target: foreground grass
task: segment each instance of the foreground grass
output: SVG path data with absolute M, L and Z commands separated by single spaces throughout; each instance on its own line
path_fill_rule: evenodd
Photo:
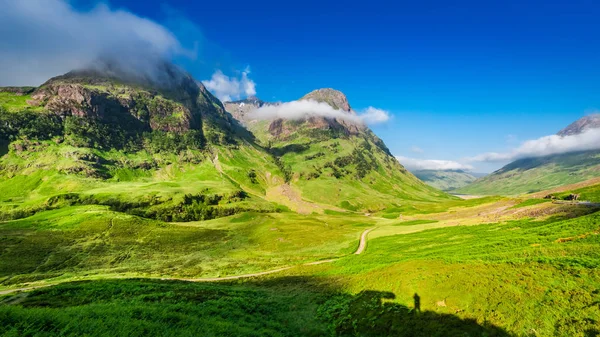
M 449 201 L 426 209 L 415 219 L 404 221 L 341 212 L 304 216 L 289 212 L 276 214 L 248 213 L 203 222 L 167 223 L 138 218 L 114 212 L 99 206 L 80 206 L 40 213 L 33 217 L 0 223 L 0 238 L 6 247 L 0 260 L 4 288 L 13 288 L 20 284 L 45 279 L 51 282 L 62 282 L 84 277 L 149 276 L 188 277 L 221 276 L 266 270 L 291 263 L 298 267 L 257 278 L 214 284 L 200 284 L 153 280 L 98 280 L 90 282 L 64 284 L 36 290 L 30 294 L 13 294 L 0 301 L 0 320 L 7 323 L 2 331 L 6 335 L 141 335 L 150 333 L 158 335 L 377 336 L 593 336 L 600 331 L 600 215 L 595 208 L 547 204 L 534 200 L 491 198 L 464 201 Z M 477 225 L 478 217 L 468 219 L 469 226 L 460 226 L 461 217 L 477 216 L 498 208 L 510 213 L 523 210 L 526 215 L 550 208 L 562 211 L 546 216 L 509 220 Z M 372 227 L 365 253 L 353 256 L 361 231 Z M 337 256 L 341 259 L 327 264 L 306 265 L 302 263 Z
M 285 277 L 261 282 L 257 281 L 234 284 L 196 284 L 192 283 L 138 280 L 83 282 L 66 284 L 25 294 L 0 298 L 0 334 L 8 336 L 52 336 L 56 335 L 133 336 L 153 335 L 158 336 L 365 336 L 393 335 L 398 336 L 509 336 L 504 330 L 489 324 L 481 325 L 472 320 L 464 320 L 449 314 L 441 314 L 430 311 L 417 312 L 398 304 L 386 302 L 394 296 L 386 292 L 366 291 L 353 295 L 341 292 L 333 285 L 311 277 Z
M 475 226 L 459 226 L 427 230 L 409 234 L 371 238 L 365 254 L 342 259 L 332 265 L 314 267 L 305 272 L 343 284 L 346 291 L 357 293 L 364 289 L 391 292 L 400 304 L 411 306 L 415 292 L 420 296 L 422 309 L 454 314 L 465 319 L 472 318 L 481 324 L 486 322 L 505 328 L 508 332 L 521 336 L 593 336 L 600 331 L 600 235 L 600 214 L 595 213 L 573 219 L 555 217 L 544 220 L 527 219 Z

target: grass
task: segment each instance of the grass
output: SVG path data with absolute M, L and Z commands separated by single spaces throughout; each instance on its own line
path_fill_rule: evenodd
M 504 328 L 512 334 L 544 336 L 551 335 L 582 336 L 598 330 L 600 319 L 600 274 L 599 270 L 600 254 L 597 248 L 600 243 L 600 214 L 595 213 L 573 219 L 557 217 L 542 220 L 528 219 L 476 226 L 460 226 L 426 230 L 408 234 L 379 237 L 369 234 L 370 239 L 366 253 L 357 257 L 347 257 L 331 265 L 314 267 L 304 272 L 340 282 L 345 291 L 356 294 L 365 289 L 390 292 L 401 305 L 411 306 L 415 292 L 420 295 L 422 309 L 445 313 L 454 313 L 464 319 L 471 318 L 480 323 L 487 322 Z
M 98 263 L 110 250 L 98 255 L 81 249 L 86 246 L 81 230 L 95 223 L 101 227 L 102 210 L 78 208 L 78 212 L 96 212 L 96 220 L 81 223 L 76 214 L 66 215 L 62 210 L 2 224 L 0 237 L 20 239 L 20 244 L 8 248 L 28 257 L 19 261 L 17 256 L 3 256 L 3 269 L 11 260 L 12 272 L 34 268 L 39 272 L 54 265 L 55 280 L 64 281 L 97 273 L 98 278 L 136 273 L 147 275 L 195 275 L 191 264 L 184 263 L 191 252 L 214 253 L 213 259 L 195 260 L 193 266 L 210 268 L 213 263 L 222 271 L 228 270 L 228 263 L 237 262 L 239 272 L 256 270 L 250 266 L 267 256 L 288 262 L 351 253 L 356 247 L 357 237 L 365 228 L 378 227 L 370 233 L 366 252 L 361 255 L 347 255 L 333 263 L 299 267 L 259 278 L 216 284 L 200 284 L 153 280 L 101 280 L 63 284 L 34 291 L 29 295 L 14 294 L 1 299 L 0 314 L 6 334 L 25 335 L 39 333 L 73 335 L 84 333 L 102 335 L 117 332 L 137 336 L 148 331 L 164 335 L 290 335 L 376 336 L 381 335 L 416 336 L 510 336 L 532 335 L 587 336 L 598 330 L 600 319 L 600 254 L 597 248 L 600 243 L 600 213 L 591 213 L 573 218 L 568 214 L 536 219 L 530 218 L 479 225 L 426 229 L 444 223 L 425 219 L 398 221 L 371 219 L 372 223 L 359 223 L 364 216 L 346 214 L 302 216 L 291 213 L 271 215 L 249 213 L 205 222 L 178 224 L 145 223 L 136 225 L 115 223 L 111 233 L 91 232 L 89 236 L 98 248 L 97 239 L 113 245 L 114 252 L 130 251 L 130 257 L 119 261 L 111 271 L 110 262 Z M 46 254 L 45 246 L 57 246 L 56 252 L 90 253 L 84 262 L 77 256 L 61 261 Z M 38 274 L 31 272 L 19 277 L 5 278 L 4 283 L 33 281 Z M 23 237 L 40 237 L 29 251 Z M 59 242 L 63 240 L 77 242 L 77 248 L 66 249 Z M 396 227 L 406 234 L 384 233 L 387 227 Z M 23 224 L 26 219 L 39 235 L 28 232 Z M 419 295 L 420 314 L 415 312 L 415 293 Z M 259 249 L 254 256 L 245 249 L 246 244 Z M 144 236 L 135 235 L 135 225 L 143 228 Z M 94 264 L 107 269 L 85 269 Z M 46 260 L 35 261 L 36 252 Z M 146 243 L 152 243 L 150 252 L 144 248 Z M 73 317 L 82 324 L 72 325 Z M 535 202 L 531 207 L 543 207 Z
M 545 203 L 547 202 L 551 202 L 553 200 L 547 199 L 528 199 L 512 207 L 513 209 L 525 207 L 532 206 Z
M 447 314 L 425 311 L 417 314 L 407 307 L 389 302 L 390 294 L 376 291 L 366 291 L 356 295 L 350 295 L 310 277 L 286 277 L 264 281 L 254 281 L 237 284 L 197 284 L 182 282 L 131 280 L 78 282 L 35 291 L 27 296 L 16 295 L 4 299 L 0 305 L 0 334 L 8 336 L 51 336 L 55 335 L 134 336 L 151 335 L 172 336 L 378 336 L 384 335 L 407 336 L 437 336 L 441 334 L 475 336 L 509 336 L 504 330 L 489 324 L 482 325 Z
M 567 192 L 559 193 L 555 194 L 556 198 L 563 199 L 571 194 L 580 194 L 579 200 L 585 201 L 596 202 L 600 202 L 600 185 L 593 185 Z
M 31 99 L 31 95 L 18 95 L 13 93 L 7 92 L 0 92 L 0 107 L 4 108 L 10 112 L 16 112 L 25 110 L 38 111 L 43 111 L 43 108 L 29 105 L 27 101 Z
M 112 275 L 122 273 L 130 275 L 191 277 L 215 277 L 256 272 L 343 255 L 355 251 L 360 233 L 368 224 L 370 220 L 349 216 L 330 217 L 317 215 L 301 217 L 293 213 L 270 214 L 258 213 L 248 213 L 204 222 L 171 223 L 149 220 L 110 211 L 104 206 L 77 206 L 39 213 L 29 218 L 0 223 L 0 239 L 4 248 L 0 265 L 0 284 L 6 286 L 36 280 L 55 278 L 65 279 L 93 275 Z

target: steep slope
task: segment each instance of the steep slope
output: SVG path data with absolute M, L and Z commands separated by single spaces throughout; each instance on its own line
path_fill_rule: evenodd
M 468 172 L 461 170 L 417 170 L 411 172 L 419 179 L 431 186 L 444 191 L 451 191 L 465 186 L 471 183 L 477 179 L 476 176 Z
M 457 192 L 468 194 L 485 195 L 499 194 L 504 195 L 513 195 L 541 191 L 564 185 L 576 183 L 600 176 L 600 150 L 575 152 L 545 156 L 544 157 L 519 159 L 507 165 L 486 177 L 477 180 L 471 184 L 457 190 Z M 596 114 L 581 118 L 556 134 L 560 136 L 569 136 L 579 134 L 588 130 L 600 127 L 600 115 Z
M 265 120 L 253 119 L 252 109 L 259 109 L 264 103 L 246 101 L 226 103 L 226 109 L 239 118 L 276 159 L 288 182 L 296 198 L 313 202 L 335 205 L 350 210 L 370 211 L 400 206 L 406 202 L 426 202 L 450 198 L 448 195 L 422 183 L 396 161 L 383 142 L 365 125 L 355 122 L 353 118 L 337 118 L 325 117 L 306 111 L 306 117 L 291 119 L 278 118 Z M 300 99 L 328 103 L 332 108 L 350 116 L 354 114 L 344 93 L 331 89 L 320 89 L 306 95 Z M 244 114 L 235 113 L 243 109 Z M 285 194 L 283 190 L 277 193 Z
M 0 216 L 5 219 L 21 218 L 41 211 L 72 205 L 95 204 L 108 206 L 112 209 L 153 219 L 186 221 L 208 219 L 250 210 L 274 212 L 279 206 L 262 199 L 270 185 L 283 183 L 282 175 L 269 154 L 254 142 L 252 135 L 225 111 L 220 101 L 187 74 L 170 65 L 165 65 L 161 83 L 123 76 L 119 72 L 94 69 L 73 72 L 51 79 L 35 90 L 9 88 L 0 90 Z

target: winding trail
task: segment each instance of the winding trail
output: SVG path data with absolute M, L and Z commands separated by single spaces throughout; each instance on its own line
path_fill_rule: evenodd
M 369 232 L 373 230 L 373 228 L 366 230 L 361 234 L 359 246 L 355 253 L 353 254 L 357 255 L 361 254 L 366 249 L 367 241 L 367 236 Z
M 291 269 L 298 266 L 311 266 L 335 262 L 341 258 L 334 258 L 332 259 L 314 261 L 298 265 L 282 267 L 277 269 L 255 273 L 246 274 L 212 278 L 188 278 L 166 277 L 143 277 L 140 279 L 170 280 L 175 281 L 198 282 L 212 282 L 234 280 L 263 276 L 266 275 L 280 272 Z M 62 281 L 40 285 L 20 288 L 10 289 L 0 291 L 0 295 L 7 295 L 13 293 L 33 290 L 57 285 L 63 283 L 72 282 L 75 280 L 70 280 L 66 281 Z M 359 255 L 365 251 L 367 242 L 367 234 L 375 228 L 364 230 L 360 238 L 359 246 L 354 255 Z M 134 276 L 130 277 L 117 276 L 111 277 L 103 277 L 102 280 L 117 279 L 135 279 L 138 278 Z M 80 279 L 79 281 L 84 281 L 87 279 Z

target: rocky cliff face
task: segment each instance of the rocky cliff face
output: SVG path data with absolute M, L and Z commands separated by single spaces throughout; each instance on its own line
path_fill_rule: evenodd
M 576 121 L 562 130 L 557 133 L 560 136 L 568 136 L 573 135 L 580 134 L 590 129 L 600 128 L 600 114 L 595 114 L 586 116 Z
M 311 117 L 306 120 L 307 126 L 318 129 L 327 130 L 327 129 L 347 135 L 356 135 L 365 129 L 363 125 L 353 122 L 348 119 L 319 117 Z M 301 100 L 312 100 L 330 105 L 334 109 L 339 110 L 350 115 L 356 115 L 352 109 L 345 94 L 337 90 L 329 88 L 315 90 L 302 97 Z
M 135 120 L 138 127 L 153 130 L 182 132 L 193 129 L 207 131 L 214 129 L 227 133 L 232 128 L 232 118 L 226 113 L 222 103 L 206 90 L 202 84 L 195 81 L 186 73 L 177 73 L 168 86 L 159 86 L 149 82 L 136 82 L 106 74 L 95 70 L 74 71 L 51 79 L 34 91 L 29 102 L 32 105 L 40 105 L 50 111 L 62 116 L 74 116 L 92 118 L 111 123 L 117 123 L 121 120 Z

